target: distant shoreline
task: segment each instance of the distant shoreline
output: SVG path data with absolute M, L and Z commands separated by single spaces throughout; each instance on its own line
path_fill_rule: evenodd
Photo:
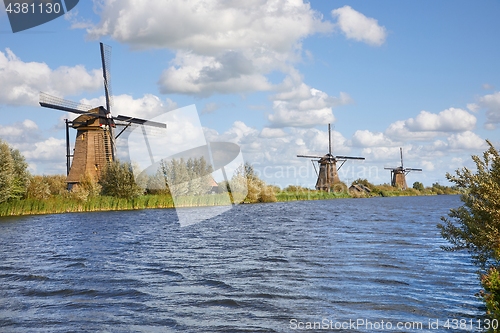
M 167 195 L 145 195 L 130 199 L 101 196 L 90 198 L 85 201 L 81 201 L 58 196 L 43 200 L 28 199 L 14 200 L 0 204 L 0 217 L 6 217 L 70 213 L 89 212 L 124 211 L 150 209 L 165 209 L 193 207 L 207 207 L 227 204 L 226 195 L 218 194 L 213 194 L 204 196 L 179 198 L 175 206 L 171 197 Z M 330 192 L 332 193 L 318 191 L 290 192 L 280 192 L 276 194 L 275 200 L 267 202 L 279 202 L 325 200 L 337 199 L 383 197 L 414 196 L 424 196 L 446 194 L 459 194 L 458 192 L 448 193 L 421 192 L 407 191 L 397 191 L 385 192 L 374 195 L 353 195 L 346 192 Z M 264 202 L 244 202 L 245 204 L 254 203 L 266 203 Z

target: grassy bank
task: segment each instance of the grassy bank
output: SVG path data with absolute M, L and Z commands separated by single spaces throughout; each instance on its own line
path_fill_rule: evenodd
M 461 194 L 458 190 L 448 187 L 431 187 L 420 190 L 409 188 L 405 190 L 397 189 L 391 186 L 385 185 L 380 185 L 376 186 L 372 186 L 369 193 L 364 191 L 360 192 L 355 191 L 333 192 L 328 193 L 323 191 L 312 190 L 304 188 L 300 188 L 289 191 L 284 190 L 276 193 L 276 198 L 278 202 L 305 200 L 320 200 L 342 198 L 358 198 L 381 197 L 415 196 L 441 195 L 445 194 L 448 195 Z
M 352 198 L 347 192 L 329 192 L 331 193 L 320 191 L 316 191 L 294 192 L 282 191 L 276 194 L 276 200 L 279 202 L 297 201 L 308 200 L 321 200 L 343 198 Z
M 46 199 L 20 199 L 8 201 L 0 204 L 0 216 L 12 216 L 65 213 L 70 212 L 88 212 L 122 210 L 152 209 L 182 207 L 197 207 L 223 205 L 229 204 L 226 193 L 221 194 L 210 194 L 202 196 L 189 196 L 177 198 L 175 203 L 170 195 L 143 195 L 130 199 L 99 195 L 80 200 L 67 195 L 53 195 Z M 438 191 L 427 189 L 420 191 L 415 189 L 399 190 L 389 187 L 375 187 L 371 193 L 341 192 L 328 192 L 304 189 L 299 191 L 276 191 L 275 196 L 267 196 L 268 200 L 261 200 L 257 202 L 282 202 L 316 200 L 325 200 L 341 198 L 379 197 L 412 196 L 447 194 L 458 194 L 458 192 L 450 190 Z M 244 203 L 255 203 L 247 198 Z
M 92 212 L 101 211 L 124 210 L 150 209 L 157 208 L 174 208 L 174 202 L 171 196 L 167 195 L 145 195 L 130 199 L 112 197 L 108 196 L 97 196 L 89 198 L 84 201 L 70 198 L 58 195 L 43 200 L 32 199 L 14 200 L 6 202 L 0 204 L 0 216 L 11 216 L 64 213 L 71 212 Z M 227 196 L 219 194 L 194 197 L 181 197 L 176 202 L 176 207 L 187 207 L 210 206 L 221 205 L 227 202 Z

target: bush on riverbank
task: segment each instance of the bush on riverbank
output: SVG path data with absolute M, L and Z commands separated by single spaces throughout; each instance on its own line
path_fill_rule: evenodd
M 491 267 L 486 274 L 481 275 L 481 284 L 485 290 L 478 293 L 483 299 L 486 305 L 487 313 L 491 318 L 499 320 L 500 318 L 500 273 L 496 267 Z
M 474 262 L 479 268 L 479 274 L 482 285 L 485 290 L 480 293 L 488 308 L 488 315 L 495 319 L 500 320 L 500 277 L 499 273 L 500 267 L 500 154 L 488 140 L 489 149 L 484 152 L 482 159 L 478 156 L 471 156 L 478 170 L 474 173 L 466 167 L 456 171 L 456 175 L 446 174 L 447 178 L 463 191 L 461 198 L 463 205 L 456 209 L 451 209 L 448 217 L 442 217 L 443 223 L 438 225 L 444 238 L 450 242 L 452 246 L 444 247 L 448 251 L 468 250 Z
M 142 194 L 143 190 L 136 183 L 131 164 L 118 161 L 113 161 L 108 164 L 101 175 L 99 180 L 99 184 L 101 187 L 101 195 L 123 198 L 127 198 L 131 199 Z
M 219 185 L 219 192 L 228 192 L 232 200 L 236 203 L 254 203 L 275 202 L 277 201 L 276 194 L 277 189 L 275 186 L 267 185 L 263 180 L 259 178 L 252 165 L 248 163 L 246 163 L 238 168 L 229 182 L 221 182 Z

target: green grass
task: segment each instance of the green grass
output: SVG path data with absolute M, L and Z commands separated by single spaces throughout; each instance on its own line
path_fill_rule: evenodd
M 314 191 L 289 192 L 283 191 L 276 194 L 276 198 L 278 202 L 296 201 L 311 200 L 321 200 L 341 198 L 349 198 L 351 197 L 348 193 L 344 192 L 331 192 L 329 193 L 321 191 Z
M 167 195 L 144 195 L 129 199 L 106 196 L 96 196 L 83 201 L 62 196 L 52 196 L 48 199 L 42 200 L 28 199 L 8 201 L 0 204 L 0 216 L 14 216 L 25 215 L 52 214 L 72 212 L 93 212 L 97 211 L 130 210 L 160 208 L 189 207 L 224 205 L 230 204 L 227 198 L 227 194 L 213 194 L 202 196 L 189 196 L 176 198 L 175 206 L 171 196 Z
M 66 195 L 55 195 L 43 200 L 32 199 L 14 200 L 6 202 L 0 204 L 0 216 L 10 216 L 67 213 L 68 212 L 87 212 L 121 210 L 131 210 L 161 208 L 190 207 L 228 205 L 229 203 L 227 193 L 220 194 L 208 194 L 204 196 L 189 196 L 176 198 L 175 205 L 171 195 L 144 195 L 129 199 L 106 196 L 99 196 L 91 197 L 84 201 L 69 197 Z M 280 202 L 314 200 L 324 200 L 341 198 L 368 197 L 367 195 L 351 195 L 346 192 L 327 192 L 312 190 L 303 190 L 299 191 L 281 191 L 276 194 L 276 200 Z M 398 190 L 391 187 L 381 187 L 375 189 L 369 196 L 380 196 L 384 197 L 405 196 L 433 195 L 440 194 L 458 194 L 450 191 L 437 192 L 427 189 L 423 191 L 418 191 L 414 189 L 408 189 L 404 191 Z

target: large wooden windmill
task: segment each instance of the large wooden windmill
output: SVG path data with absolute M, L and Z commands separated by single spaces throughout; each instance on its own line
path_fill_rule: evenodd
M 129 126 L 136 125 L 145 126 L 143 125 L 166 128 L 166 124 L 121 115 L 115 116 L 111 115 L 112 97 L 110 82 L 110 62 L 111 48 L 100 42 L 101 59 L 102 63 L 106 106 L 94 107 L 66 100 L 44 93 L 40 93 L 40 106 L 78 114 L 80 115 L 72 121 L 66 120 L 66 136 L 67 182 L 69 190 L 86 175 L 97 179 L 104 168 L 116 158 L 116 140 Z M 69 126 L 77 130 L 73 154 L 70 153 L 69 132 Z M 115 137 L 115 130 L 116 126 L 123 126 L 122 130 Z
M 407 189 L 406 176 L 410 171 L 422 171 L 422 169 L 416 168 L 404 168 L 403 161 L 403 151 L 401 147 L 400 149 L 401 164 L 399 167 L 393 168 L 391 168 L 387 167 L 383 169 L 390 170 L 391 170 L 391 186 L 396 187 L 402 189 Z
M 314 161 L 317 161 L 319 165 L 319 173 L 317 172 L 318 177 L 315 188 L 318 190 L 321 190 L 329 192 L 333 188 L 335 184 L 340 183 L 338 172 L 347 160 L 363 160 L 366 158 L 360 157 L 340 156 L 336 156 L 332 155 L 332 148 L 331 127 L 328 123 L 329 147 L 329 153 L 323 156 L 307 155 L 297 155 L 297 157 L 303 157 L 312 159 L 314 166 Z M 337 166 L 337 162 L 342 162 L 338 168 Z

